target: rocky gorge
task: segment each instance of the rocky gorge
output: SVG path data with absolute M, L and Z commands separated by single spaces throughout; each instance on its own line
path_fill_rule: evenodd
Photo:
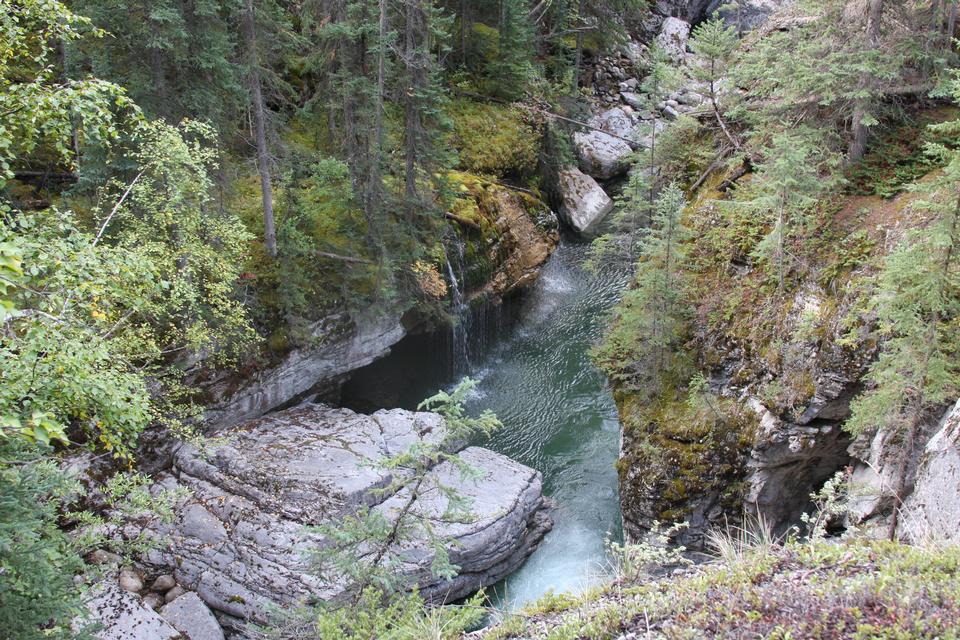
M 798 524 L 814 493 L 838 472 L 846 472 L 862 492 L 852 497 L 848 519 L 833 526 L 859 526 L 882 536 L 895 512 L 901 512 L 898 532 L 903 539 L 955 538 L 960 506 L 959 408 L 946 405 L 925 423 L 919 442 L 907 449 L 883 430 L 854 438 L 842 428 L 878 347 L 870 339 L 850 340 L 848 322 L 857 300 L 849 293 L 870 274 L 867 269 L 851 272 L 825 287 L 815 273 L 779 306 L 754 314 L 744 305 L 716 320 L 721 300 L 756 275 L 740 260 L 722 266 L 724 284 L 700 301 L 689 349 L 719 405 L 708 412 L 690 410 L 691 390 L 677 386 L 652 399 L 647 391 L 612 385 L 623 430 L 617 465 L 624 533 L 627 540 L 642 540 L 657 523 L 689 523 L 675 542 L 702 549 L 708 532 L 737 516 L 760 517 L 780 535 Z M 120 615 L 100 637 L 219 639 L 220 627 L 242 638 L 245 623 L 268 623 L 271 607 L 343 597 L 348 586 L 341 580 L 314 577 L 306 553 L 327 543 L 315 527 L 367 507 L 392 518 L 405 498 L 376 491 L 389 483 L 389 473 L 374 464 L 418 440 L 442 441 L 445 426 L 440 416 L 391 408 L 366 415 L 336 407 L 340 386 L 354 372 L 383 359 L 408 335 L 422 330 L 417 314 L 404 309 L 367 319 L 332 314 L 310 328 L 318 343 L 292 350 L 251 374 L 202 381 L 210 399 L 206 429 L 214 440 L 208 451 L 185 444 L 172 453 L 172 465 L 156 476 L 155 491 L 188 488 L 191 496 L 178 504 L 175 523 L 149 530 L 170 544 L 145 556 L 134 581 L 100 596 L 123 602 L 106 608 L 137 611 L 135 623 Z M 467 523 L 442 523 L 443 499 L 422 501 L 417 508 L 455 542 L 451 559 L 461 569 L 454 581 L 437 580 L 429 571 L 434 551 L 412 542 L 397 552 L 405 559 L 398 569 L 428 602 L 451 602 L 499 581 L 522 565 L 551 530 L 552 520 L 539 471 L 484 448 L 470 445 L 460 454 L 480 475 L 475 481 L 462 481 L 449 465 L 436 465 L 428 482 L 451 484 L 471 501 L 475 518 Z M 590 118 L 571 136 L 575 162 L 557 170 L 556 218 L 570 231 L 586 239 L 599 234 L 613 206 L 618 182 L 630 169 L 636 152 L 645 150 L 680 117 L 711 117 L 703 83 L 689 81 L 652 106 L 637 94 L 647 45 L 635 41 L 596 59 L 588 72 L 593 103 Z M 476 208 L 451 214 L 464 264 L 446 278 L 466 307 L 493 304 L 528 290 L 559 243 L 558 223 L 546 202 L 507 186 L 468 178 L 463 181 Z M 717 2 L 657 2 L 648 35 L 680 66 L 695 64 L 687 46 L 692 28 Z M 691 212 L 707 226 L 730 171 L 703 183 L 691 192 Z M 725 16 L 740 28 L 753 29 L 788 3 L 756 0 Z M 901 218 L 885 221 L 884 237 L 870 235 L 871 249 L 880 256 L 909 222 Z M 909 493 L 895 497 L 892 478 L 905 464 L 910 473 Z M 153 585 L 175 581 L 166 591 Z

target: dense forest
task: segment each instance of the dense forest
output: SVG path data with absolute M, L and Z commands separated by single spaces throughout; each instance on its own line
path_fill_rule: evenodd
M 0 0 L 0 639 L 427 638 L 952 637 L 960 621 L 956 546 L 960 507 L 960 84 L 956 0 L 598 0 L 163 0 L 123 3 L 94 0 Z M 616 524 L 597 516 L 589 534 L 605 564 L 571 594 L 539 564 L 572 531 L 564 483 L 576 483 L 589 504 L 611 493 Z M 548 465 L 562 436 L 610 445 L 609 458 L 583 453 L 574 479 Z M 544 587 L 518 611 L 490 595 L 525 564 Z M 600 408 L 574 409 L 550 398 L 590 393 Z M 569 430 L 523 433 L 527 415 Z M 512 368 L 552 388 L 515 385 Z M 618 424 L 611 439 L 595 428 L 609 413 Z M 474 375 L 509 382 L 509 402 L 492 386 Z M 610 487 L 582 479 L 609 470 Z

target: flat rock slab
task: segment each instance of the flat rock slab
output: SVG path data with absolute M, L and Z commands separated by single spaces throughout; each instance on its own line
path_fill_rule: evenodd
M 191 592 L 183 595 L 163 607 L 158 613 L 188 640 L 224 640 L 224 633 L 211 611 L 195 593 Z
M 314 526 L 333 522 L 365 505 L 392 519 L 409 502 L 404 494 L 387 495 L 383 490 L 404 469 L 385 471 L 375 463 L 403 451 L 418 440 L 442 442 L 448 430 L 438 414 L 397 410 L 381 411 L 369 416 L 319 405 L 305 405 L 233 427 L 218 434 L 206 453 L 186 444 L 175 454 L 172 472 L 159 478 L 155 489 L 189 488 L 193 494 L 177 507 L 175 523 L 155 528 L 168 540 L 164 548 L 147 554 L 146 563 L 175 575 L 178 583 L 191 590 L 230 627 L 245 620 L 269 622 L 269 608 L 309 600 L 329 600 L 342 596 L 347 586 L 332 579 L 319 579 L 309 565 L 308 552 L 327 544 Z M 429 570 L 435 554 L 427 540 L 406 542 L 392 550 L 401 560 L 400 572 L 430 601 L 455 600 L 498 580 L 517 567 L 533 551 L 552 523 L 544 510 L 540 473 L 487 449 L 469 447 L 460 456 L 474 471 L 466 478 L 447 461 L 436 466 L 427 477 L 412 510 L 431 521 L 438 536 L 455 540 L 448 551 L 452 562 L 462 568 L 454 581 L 437 580 Z M 469 501 L 471 517 L 454 523 L 443 517 L 449 504 L 439 486 L 450 486 Z
M 115 583 L 104 582 L 96 586 L 93 596 L 86 605 L 93 615 L 102 625 L 102 629 L 93 635 L 100 640 L 172 640 L 181 638 L 180 632 L 142 602 L 139 597 L 123 590 Z

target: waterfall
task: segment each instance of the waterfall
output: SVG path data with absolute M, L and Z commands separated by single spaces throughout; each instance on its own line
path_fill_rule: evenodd
M 451 310 L 454 316 L 451 339 L 451 358 L 453 373 L 457 375 L 468 373 L 470 369 L 469 341 L 470 337 L 471 311 L 465 296 L 465 250 L 463 242 L 454 235 L 451 242 L 453 246 L 453 255 L 445 249 L 446 253 L 450 293 Z

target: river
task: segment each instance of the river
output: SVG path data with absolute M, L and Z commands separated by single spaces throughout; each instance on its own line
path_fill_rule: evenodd
M 465 373 L 479 382 L 467 405 L 472 412 L 490 408 L 505 426 L 483 445 L 532 467 L 543 473 L 545 494 L 555 502 L 555 526 L 538 549 L 520 569 L 489 591 L 496 605 L 512 610 L 552 590 L 556 592 L 579 591 L 602 578 L 607 564 L 604 541 L 621 539 L 621 522 L 615 465 L 619 444 L 619 426 L 616 409 L 604 376 L 592 366 L 588 351 L 603 331 L 609 311 L 618 299 L 627 276 L 616 269 L 592 275 L 582 268 L 588 245 L 565 239 L 554 253 L 536 282 L 514 310 L 515 318 L 475 330 L 488 338 L 477 337 L 468 365 L 460 361 L 456 378 Z M 385 362 L 356 377 L 345 390 L 345 403 L 363 411 L 380 406 L 413 406 L 433 388 L 453 385 L 456 381 L 448 367 L 439 381 L 428 346 L 413 341 Z M 369 389 L 392 390 L 389 395 L 371 399 Z M 397 392 L 399 379 L 416 380 Z M 355 391 L 363 388 L 366 407 Z

